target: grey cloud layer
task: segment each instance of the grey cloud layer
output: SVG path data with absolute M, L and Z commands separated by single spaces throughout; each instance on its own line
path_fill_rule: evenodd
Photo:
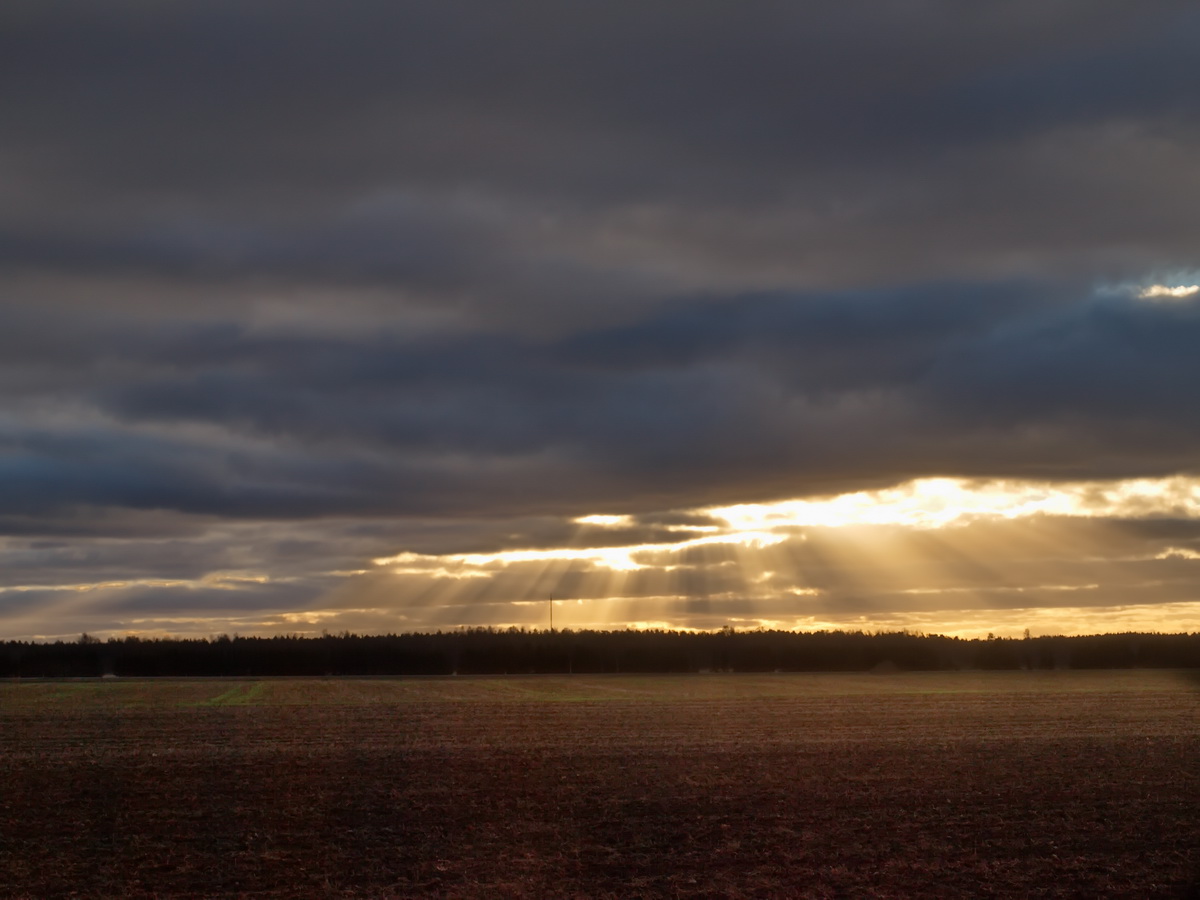
M 843 4 L 409 3 L 63 3 L 13 2 L 0 16 L 0 536 L 4 584 L 52 585 L 90 579 L 199 577 L 234 565 L 305 579 L 407 548 L 437 553 L 572 541 L 572 515 L 645 512 L 629 539 L 668 540 L 663 511 L 887 484 L 924 473 L 1079 478 L 1196 472 L 1200 422 L 1190 393 L 1200 381 L 1200 304 L 1143 303 L 1112 285 L 1195 275 L 1200 237 L 1200 96 L 1191 85 L 1200 14 L 1178 3 Z M 303 566 L 276 541 L 241 535 L 238 528 L 301 529 L 315 565 Z
M 478 333 L 410 339 L 386 332 L 363 338 L 265 334 L 237 325 L 165 328 L 96 319 L 89 328 L 58 330 L 48 318 L 24 329 L 9 365 L 32 367 L 13 389 L 25 411 L 0 424 L 0 470 L 7 512 L 31 517 L 95 505 L 260 519 L 360 515 L 493 515 L 652 510 L 818 492 L 934 474 L 1086 478 L 1193 471 L 1200 422 L 1188 397 L 1200 377 L 1200 306 L 1090 295 L 1079 288 L 1010 284 L 914 287 L 890 292 L 754 296 L 677 302 L 641 322 L 544 341 Z M 52 416 L 55 406 L 84 408 L 89 417 Z M 46 373 L 35 368 L 41 353 L 64 360 Z
M 11 133 L 3 159 L 7 215 L 0 223 L 0 258 L 13 265 L 374 281 L 445 291 L 473 274 L 520 282 L 521 269 L 555 267 L 530 246 L 562 244 L 566 284 L 588 275 L 587 261 L 613 254 L 648 265 L 732 270 L 738 277 L 818 283 L 936 277 L 1069 263 L 1079 267 L 1188 263 L 1197 234 L 1193 207 L 1196 100 L 1189 61 L 1200 18 L 1178 5 L 1010 4 L 1000 11 L 937 3 L 890 9 L 852 3 L 816 9 L 772 2 L 671 8 L 619 2 L 592 8 L 535 3 L 502 10 L 486 3 L 358 4 L 353 14 L 323 4 L 173 4 L 169 7 L 13 4 L 6 7 L 0 103 Z

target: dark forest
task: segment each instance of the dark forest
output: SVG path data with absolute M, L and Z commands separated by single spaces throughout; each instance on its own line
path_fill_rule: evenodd
M 396 676 L 499 674 L 882 671 L 1144 668 L 1200 668 L 1200 634 L 1131 633 L 1083 636 L 966 639 L 906 632 L 839 632 L 736 631 L 728 628 L 717 632 L 524 630 L 512 628 L 381 635 L 327 634 L 317 637 L 294 635 L 266 637 L 226 636 L 193 639 L 124 637 L 101 640 L 85 634 L 76 641 L 44 643 L 10 641 L 0 645 L 0 678 L 204 676 Z

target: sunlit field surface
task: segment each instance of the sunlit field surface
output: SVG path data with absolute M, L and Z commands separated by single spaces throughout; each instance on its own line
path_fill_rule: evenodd
M 1200 861 L 1200 690 L 1175 672 L 1073 672 L 868 675 L 549 676 L 394 680 L 110 680 L 0 683 L 0 895 L 7 897 L 559 897 L 1182 896 Z

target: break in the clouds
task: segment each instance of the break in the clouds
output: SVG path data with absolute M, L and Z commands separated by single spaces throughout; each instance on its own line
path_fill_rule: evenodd
M 39 3 L 16 0 L 0 10 L 0 635 L 540 625 L 550 595 L 573 603 L 558 623 L 916 627 L 934 631 L 1194 627 L 1198 555 L 1189 490 L 1199 472 L 1200 274 L 1200 95 L 1190 86 L 1200 14 L 1177 3 L 835 4 L 484 3 Z M 930 498 L 928 484 L 960 486 Z

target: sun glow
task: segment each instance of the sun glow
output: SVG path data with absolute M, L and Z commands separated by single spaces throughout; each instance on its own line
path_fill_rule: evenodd
M 70 592 L 79 593 L 113 591 L 134 588 L 206 588 L 234 591 L 248 584 L 265 584 L 278 580 L 263 574 L 230 572 L 211 572 L 197 579 L 138 579 L 58 584 L 24 584 L 0 586 L 0 593 L 57 592 Z
M 1179 477 L 1055 483 L 1013 479 L 924 478 L 881 489 L 781 501 L 662 511 L 660 523 L 654 514 L 578 516 L 574 536 L 561 544 L 464 553 L 400 553 L 373 559 L 374 567 L 338 599 L 348 605 L 367 605 L 365 597 L 402 598 L 404 623 L 430 622 L 438 627 L 504 623 L 544 626 L 546 599 L 584 601 L 556 611 L 557 627 L 624 627 L 633 622 L 661 622 L 672 628 L 767 627 L 810 628 L 918 628 L 946 633 L 984 634 L 1024 619 L 1028 625 L 1066 622 L 1054 613 L 1029 613 L 1085 604 L 1098 612 L 1079 621 L 1150 622 L 1165 604 L 1193 601 L 1182 566 L 1200 565 L 1200 542 L 1182 522 L 1200 519 L 1200 478 Z M 661 537 L 652 542 L 623 543 L 612 529 L 635 524 Z M 1136 520 L 1162 520 L 1152 528 L 1125 527 Z
M 1178 300 L 1188 298 L 1200 293 L 1200 284 L 1170 286 L 1159 284 L 1155 284 L 1144 288 L 1138 294 L 1139 298 L 1155 300 Z
M 729 546 L 758 551 L 804 535 L 804 530 L 887 526 L 918 530 L 938 530 L 983 521 L 1024 519 L 1033 517 L 1144 518 L 1200 519 L 1200 479 L 1180 476 L 1163 479 L 1142 479 L 1111 482 L 1037 483 L 1011 480 L 919 479 L 891 488 L 850 493 L 831 497 L 712 507 L 694 511 L 722 524 L 694 528 L 702 534 L 671 543 L 646 543 L 617 546 L 552 547 L 438 555 L 409 552 L 373 559 L 374 565 L 398 574 L 423 575 L 454 579 L 486 577 L 498 569 L 528 563 L 577 563 L 618 573 L 673 568 L 672 559 L 692 549 Z M 581 516 L 573 521 L 588 526 L 611 527 L 633 521 L 628 515 Z M 1190 559 L 1193 551 L 1176 549 L 1170 555 Z M 759 571 L 752 580 L 764 580 L 775 573 Z
M 478 574 L 477 570 L 492 566 L 556 560 L 587 562 L 621 572 L 634 571 L 649 567 L 648 561 L 638 559 L 648 555 L 680 552 L 692 548 L 712 545 L 733 544 L 755 547 L 764 547 L 784 541 L 787 535 L 746 531 L 735 533 L 708 535 L 674 543 L 651 543 L 617 547 L 593 548 L 555 548 L 499 551 L 492 553 L 451 554 L 442 556 L 419 554 L 409 552 L 374 560 L 375 565 L 389 567 L 393 571 L 413 571 L 412 566 L 424 564 L 436 566 L 439 571 L 453 577 L 472 577 Z
M 1181 476 L 1175 478 L 1130 480 L 1112 483 L 1092 482 L 1057 484 L 1004 481 L 976 481 L 946 478 L 918 479 L 897 487 L 810 500 L 794 500 L 709 508 L 703 512 L 727 523 L 732 531 L 761 531 L 782 528 L 890 525 L 922 529 L 933 529 L 975 521 L 1043 516 L 1137 518 L 1155 516 L 1200 518 L 1200 480 Z
M 598 514 L 580 517 L 573 520 L 576 524 L 585 525 L 590 525 L 608 528 L 625 527 L 632 525 L 634 520 L 631 516 L 625 515 L 607 515 Z
M 1159 560 L 1173 559 L 1190 560 L 1200 560 L 1200 552 L 1193 549 L 1176 547 L 1172 546 L 1167 548 L 1152 558 Z

